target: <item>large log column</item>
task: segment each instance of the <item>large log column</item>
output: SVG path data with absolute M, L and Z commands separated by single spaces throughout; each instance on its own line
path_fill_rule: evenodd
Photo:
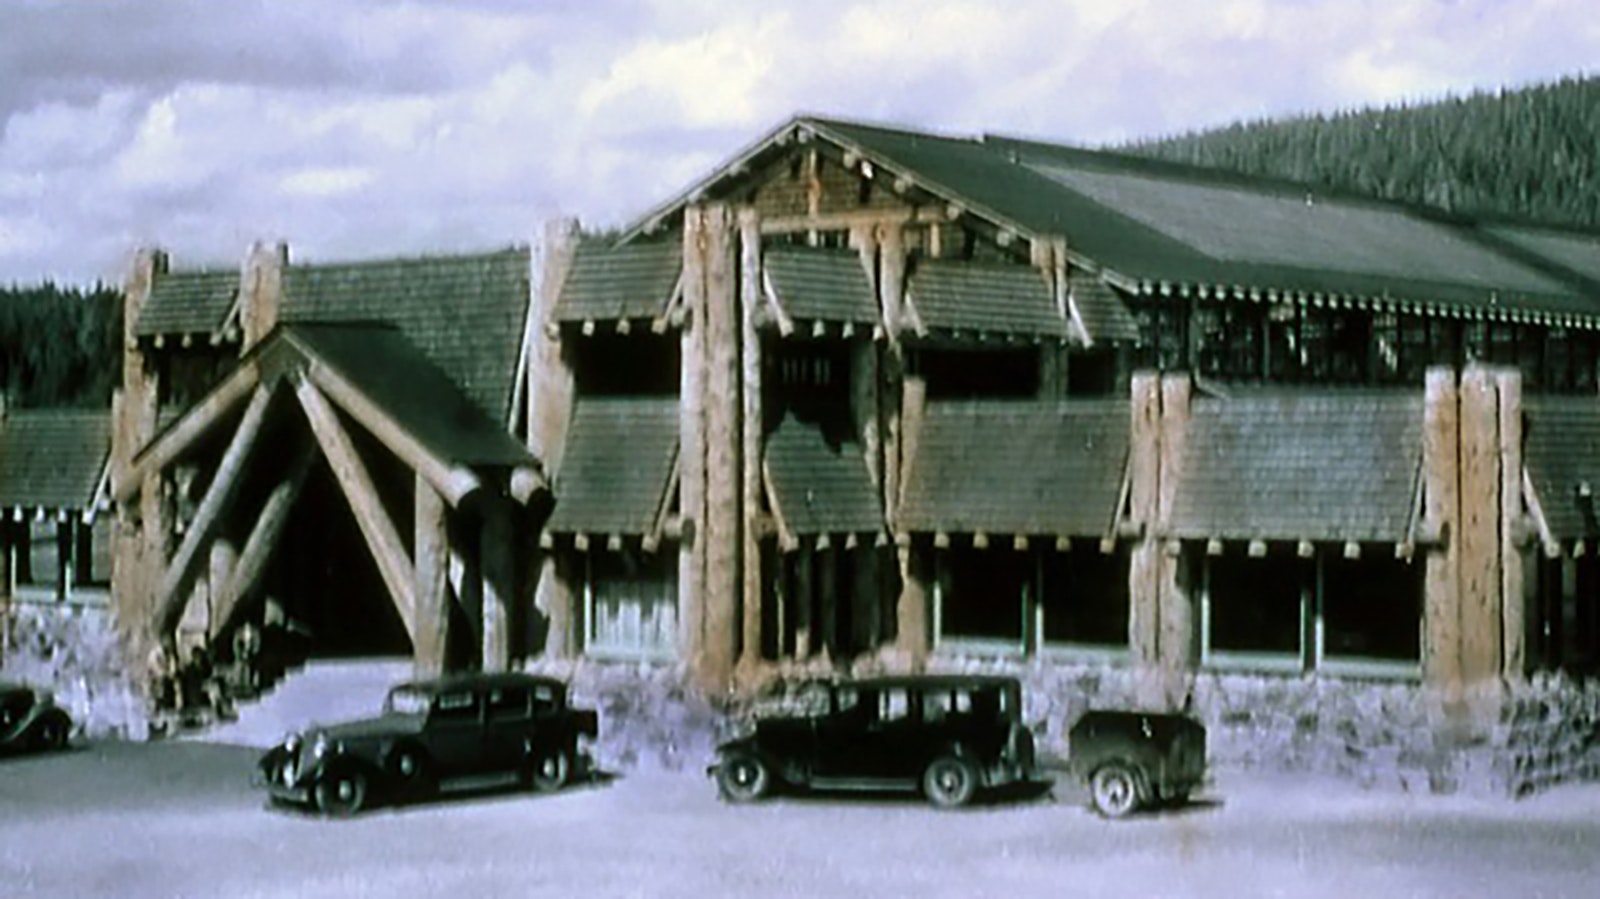
M 682 537 L 679 544 L 678 589 L 679 613 L 679 655 L 692 669 L 698 666 L 702 639 L 707 537 L 704 533 L 706 513 L 705 400 L 703 389 L 707 365 L 705 264 L 703 248 L 704 228 L 700 206 L 689 206 L 684 212 L 682 259 L 683 319 L 680 337 L 679 508 Z
M 929 627 L 928 592 L 923 575 L 924 567 L 916 554 L 908 536 L 896 532 L 896 539 L 901 542 L 896 557 L 899 570 L 900 592 L 896 600 L 895 644 L 898 655 L 902 656 L 913 671 L 921 668 L 931 645 Z M 926 385 L 920 378 L 904 378 L 897 393 L 903 396 L 899 406 L 904 447 L 903 459 L 892 458 L 887 446 L 885 454 L 885 495 L 889 510 L 897 509 L 899 476 L 892 487 L 888 483 L 887 473 L 897 469 L 903 464 L 913 464 L 919 449 L 925 405 Z M 890 511 L 891 527 L 895 524 L 894 512 Z
M 1447 368 L 1432 368 L 1426 374 L 1423 432 L 1424 532 L 1439 539 L 1425 551 L 1423 672 L 1426 683 L 1439 691 L 1447 701 L 1460 701 L 1458 547 L 1461 540 L 1459 521 L 1459 465 L 1458 392 L 1455 371 Z
M 729 208 L 720 204 L 711 204 L 700 210 L 701 230 L 698 244 L 703 256 L 703 294 L 707 367 L 704 384 L 705 460 L 705 518 L 704 525 L 705 579 L 701 590 L 703 618 L 696 669 L 703 687 L 720 690 L 727 687 L 740 634 L 739 613 L 742 584 L 740 560 L 742 543 L 741 486 L 741 446 L 738 300 L 734 278 L 735 259 Z
M 1164 701 L 1164 690 L 1160 681 L 1161 586 L 1163 541 L 1159 532 L 1161 393 L 1160 376 L 1153 372 L 1137 372 L 1132 376 L 1131 391 L 1130 453 L 1131 471 L 1130 504 L 1131 520 L 1142 529 L 1131 555 L 1129 642 L 1131 657 L 1139 673 L 1139 698 L 1141 703 L 1154 705 Z
M 762 349 L 755 319 L 762 300 L 762 266 L 760 220 L 754 209 L 741 209 L 738 216 L 740 272 L 738 298 L 738 349 L 740 357 L 740 414 L 741 522 L 742 612 L 739 667 L 746 678 L 753 677 L 761 662 L 762 632 L 763 570 L 760 538 L 763 514 L 761 501 L 762 491 L 763 414 L 762 397 Z
M 1162 537 L 1157 563 L 1159 586 L 1159 623 L 1158 648 L 1165 708 L 1177 710 L 1185 704 L 1191 674 L 1197 663 L 1194 597 L 1187 579 L 1179 543 Z M 1157 504 L 1159 529 L 1163 534 L 1168 530 L 1178 488 L 1183 477 L 1182 462 L 1186 445 L 1191 397 L 1191 381 L 1186 374 L 1167 374 L 1161 380 L 1161 426 L 1159 456 L 1160 464 Z
M 240 321 L 243 339 L 241 351 L 247 351 L 274 329 L 278 322 L 282 305 L 284 278 L 289 262 L 288 244 L 256 242 L 250 249 L 241 277 L 240 302 Z
M 512 650 L 513 598 L 515 594 L 515 569 L 511 510 L 505 501 L 495 498 L 485 500 L 481 508 L 482 524 L 479 547 L 483 588 L 483 601 L 481 646 L 482 670 L 492 672 L 509 670 Z
M 1496 373 L 1499 397 L 1501 586 L 1501 632 L 1502 638 L 1501 675 L 1510 680 L 1522 679 L 1526 670 L 1526 643 L 1528 620 L 1528 599 L 1525 558 L 1532 552 L 1523 524 L 1522 478 L 1523 474 L 1522 443 L 1522 375 L 1518 369 L 1505 369 Z
M 166 559 L 170 523 L 159 470 L 138 479 L 142 492 L 118 503 L 114 532 L 114 561 L 112 575 L 112 594 L 117 623 L 128 667 L 141 679 L 152 672 L 145 670 L 154 635 L 151 619 L 153 611 L 155 567 Z M 159 382 L 156 367 L 147 359 L 135 336 L 135 327 L 156 280 L 166 273 L 168 263 L 165 254 L 149 249 L 138 252 L 124 285 L 122 384 L 113 401 L 112 467 L 119 477 L 131 470 L 133 457 L 156 435 Z
M 573 259 L 578 236 L 578 222 L 569 218 L 547 223 L 537 260 L 538 270 L 530 279 L 537 288 L 529 318 L 531 323 L 525 335 L 529 359 L 527 397 L 527 446 L 552 478 L 558 475 L 562 464 L 574 393 L 574 376 L 566 348 L 554 314 Z M 545 613 L 547 625 L 542 654 L 547 659 L 565 659 L 574 652 L 572 585 L 564 573 L 571 566 L 559 565 L 555 554 L 564 551 L 553 548 L 539 552 L 534 605 Z
M 413 655 L 417 677 L 435 677 L 446 671 L 451 606 L 449 591 L 449 548 L 446 502 L 426 479 L 417 474 L 414 489 L 414 593 L 416 623 L 413 641 Z

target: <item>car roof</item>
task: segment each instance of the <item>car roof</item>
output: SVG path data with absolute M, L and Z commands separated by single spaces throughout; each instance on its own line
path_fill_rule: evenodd
M 426 693 L 437 693 L 461 689 L 481 690 L 502 687 L 532 688 L 541 686 L 565 689 L 566 683 L 557 678 L 513 672 L 485 673 L 468 672 L 444 675 L 440 677 L 406 682 L 396 685 L 393 689 L 402 689 Z

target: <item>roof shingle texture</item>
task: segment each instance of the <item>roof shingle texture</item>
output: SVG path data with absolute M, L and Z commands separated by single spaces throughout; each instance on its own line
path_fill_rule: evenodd
M 1191 538 L 1368 541 L 1402 541 L 1415 504 L 1422 445 L 1422 398 L 1412 393 L 1283 393 L 1273 392 L 1229 399 L 1195 399 L 1169 528 L 1176 537 Z
M 853 123 L 806 119 L 819 133 L 902 171 L 968 205 L 975 212 L 1036 233 L 1065 235 L 1070 247 L 1102 265 L 1134 278 L 1402 298 L 1486 311 L 1498 307 L 1600 316 L 1600 307 L 1568 285 L 1477 240 L 1466 226 L 1449 224 L 1396 204 L 1334 196 L 1300 186 L 1101 152 L 1003 138 L 957 139 Z
M 348 325 L 307 323 L 284 327 L 283 337 L 313 360 L 342 376 L 436 457 L 455 465 L 513 466 L 535 463 L 532 455 L 496 420 L 491 418 L 397 328 L 380 324 Z
M 791 318 L 871 324 L 880 321 L 880 310 L 870 281 L 859 257 L 854 253 L 815 250 L 771 249 L 764 256 L 765 273 L 783 309 Z
M 1116 290 L 1098 278 L 1075 271 L 1069 278 L 1071 297 L 1085 328 L 1093 341 L 1137 341 L 1140 336 L 1138 323 Z
M 136 336 L 153 336 L 158 334 L 213 333 L 223 326 L 238 296 L 241 275 L 236 271 L 181 271 L 157 276 L 133 330 Z
M 1098 399 L 1048 403 L 989 400 L 928 403 L 903 491 L 897 527 L 902 531 L 1039 535 L 1104 536 L 1113 524 L 1128 453 L 1130 413 L 1127 401 Z
M 399 329 L 408 341 L 455 383 L 461 392 L 495 422 L 507 421 L 529 295 L 528 285 L 529 255 L 524 247 L 489 253 L 351 263 L 290 266 L 285 275 L 285 295 L 279 319 L 286 324 L 313 322 L 384 322 Z
M 881 532 L 884 528 L 884 519 L 877 491 L 867 467 L 862 446 L 851 441 L 830 445 L 820 428 L 791 417 L 786 417 L 766 440 L 765 457 L 768 477 L 787 525 L 794 534 Z
M 1595 494 L 1600 494 L 1600 402 L 1591 397 L 1530 396 L 1524 398 L 1525 427 L 1524 465 L 1535 488 L 1546 520 L 1554 537 L 1561 540 L 1591 537 L 1600 533 L 1595 520 Z M 1583 497 L 1581 487 L 1588 484 L 1590 497 Z
M 57 509 L 83 509 L 91 505 L 110 451 L 111 423 L 108 411 L 46 410 L 11 410 L 0 422 L 0 506 Z
M 909 278 L 908 293 L 924 325 L 933 329 L 973 330 L 1064 337 L 1068 334 L 1067 320 L 1060 315 L 1042 274 L 1030 266 L 930 260 L 920 262 Z
M 557 533 L 644 534 L 651 531 L 665 494 L 677 452 L 680 408 L 676 397 L 587 397 L 576 402 L 568 431 L 562 466 L 554 481 L 556 504 L 547 529 Z
M 605 241 L 586 241 L 577 246 L 565 281 L 558 296 L 553 316 L 558 321 L 606 320 L 652 318 L 661 315 L 672 296 L 680 276 L 682 248 L 679 240 L 658 240 L 613 247 Z

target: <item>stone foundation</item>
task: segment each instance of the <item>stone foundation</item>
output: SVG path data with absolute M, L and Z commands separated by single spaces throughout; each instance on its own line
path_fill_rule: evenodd
M 149 722 L 143 698 L 125 676 L 125 668 L 117 633 L 109 607 L 62 604 L 13 603 L 1 611 L 0 677 L 53 691 L 57 702 L 74 720 L 76 737 L 143 740 L 149 736 Z

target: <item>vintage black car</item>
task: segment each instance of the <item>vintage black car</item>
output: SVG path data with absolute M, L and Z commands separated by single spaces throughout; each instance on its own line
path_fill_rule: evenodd
M 585 743 L 599 735 L 596 712 L 567 706 L 567 685 L 555 679 L 510 673 L 454 676 L 399 685 L 389 692 L 380 717 L 309 730 L 286 739 L 259 759 L 257 781 L 275 801 L 310 805 L 328 815 L 352 815 L 372 801 L 424 797 L 450 785 L 483 783 L 486 777 L 514 778 L 539 791 L 556 791 L 590 765 Z
M 796 700 L 780 713 L 757 716 L 753 733 L 718 746 L 718 762 L 709 769 L 726 801 L 745 802 L 760 799 L 779 788 L 844 789 L 919 789 L 935 806 L 952 807 L 968 803 L 979 790 L 1027 781 L 1034 776 L 1034 745 L 1032 735 L 1021 722 L 1021 686 L 1013 677 L 927 676 L 810 683 L 793 692 Z
M 52 750 L 66 747 L 73 724 L 67 713 L 56 705 L 51 693 L 20 684 L 0 682 L 0 752 Z
M 1188 715 L 1147 712 L 1102 710 L 1085 712 L 1069 731 L 1069 768 L 1088 788 L 1094 810 L 1108 818 L 1121 818 L 1141 808 L 1182 804 L 1203 784 L 1206 772 L 1206 732 L 1203 725 Z

